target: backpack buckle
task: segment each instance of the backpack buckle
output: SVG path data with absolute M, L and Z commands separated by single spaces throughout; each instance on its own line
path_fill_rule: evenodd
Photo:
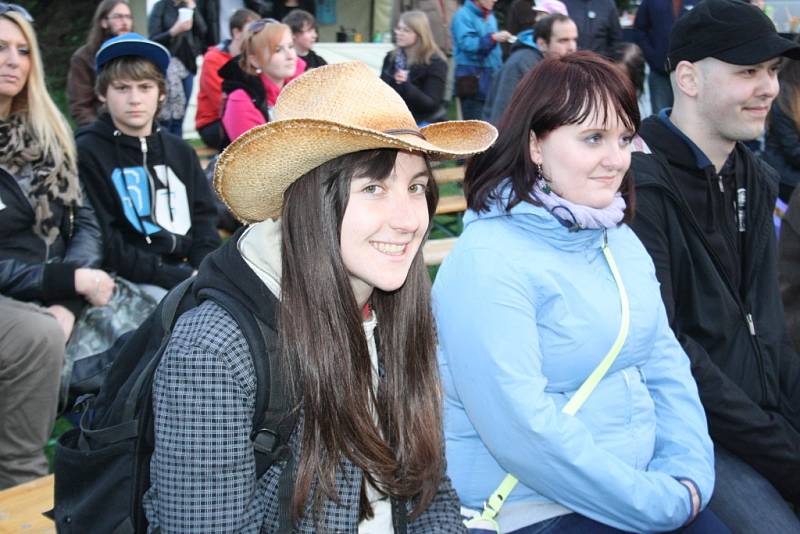
M 266 457 L 268 461 L 268 465 L 277 461 L 281 461 L 287 459 L 291 454 L 290 448 L 285 444 L 281 444 L 280 440 L 280 436 L 276 431 L 266 428 L 261 428 L 252 432 L 250 437 L 254 445 L 254 450 L 256 454 L 260 454 Z
M 252 432 L 250 438 L 254 444 L 254 448 L 257 452 L 270 455 L 274 453 L 279 442 L 279 436 L 277 432 L 267 428 L 260 428 Z

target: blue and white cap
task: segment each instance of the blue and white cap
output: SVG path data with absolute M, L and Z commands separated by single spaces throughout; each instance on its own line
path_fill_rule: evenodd
M 167 68 L 171 57 L 169 51 L 162 45 L 146 38 L 140 34 L 131 32 L 114 37 L 104 42 L 99 49 L 95 56 L 96 66 L 96 72 L 100 72 L 105 65 L 112 60 L 124 56 L 131 56 L 142 57 L 151 61 L 166 75 Z

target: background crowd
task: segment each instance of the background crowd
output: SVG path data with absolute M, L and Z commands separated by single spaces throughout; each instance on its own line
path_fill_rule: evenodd
M 764 8 L 739 0 L 641 0 L 627 42 L 613 0 L 513 0 L 499 25 L 494 0 L 395 1 L 392 47 L 377 74 L 358 64 L 332 69 L 316 51 L 315 2 L 232 2 L 160 0 L 149 11 L 147 29 L 135 27 L 127 0 L 101 0 L 96 8 L 86 41 L 71 57 L 67 82 L 68 120 L 48 95 L 34 18 L 20 5 L 0 2 L 0 414 L 0 490 L 48 473 L 44 450 L 76 366 L 145 320 L 169 291 L 187 280 L 244 298 L 258 293 L 278 307 L 288 298 L 319 328 L 341 327 L 324 341 L 308 327 L 259 318 L 280 332 L 303 414 L 290 446 L 301 460 L 291 517 L 306 527 L 306 505 L 333 527 L 369 532 L 457 532 L 466 526 L 508 532 L 585 531 L 790 532 L 800 530 L 800 159 L 800 44 L 779 35 Z M 184 496 L 209 480 L 180 472 L 187 444 L 173 434 L 184 412 L 216 410 L 227 420 L 251 420 L 253 411 L 198 402 L 171 387 L 196 376 L 184 348 L 209 335 L 246 337 L 213 305 L 182 323 L 154 383 L 156 418 L 151 488 L 143 498 L 148 522 L 169 531 L 205 531 L 215 524 L 276 526 L 286 519 L 268 495 L 277 491 L 279 472 L 252 478 L 249 426 L 187 437 L 215 441 L 221 463 L 245 466 L 218 517 L 199 519 L 187 511 L 219 506 L 214 491 L 193 502 Z M 368 188 L 384 191 L 386 227 L 409 237 L 413 254 L 390 282 L 354 267 L 345 242 L 361 230 L 348 215 Z M 467 206 L 463 233 L 429 289 L 417 248 L 430 231 L 437 197 L 428 159 L 462 159 Z M 342 251 L 324 249 L 341 273 L 329 273 L 344 303 L 317 299 L 302 287 L 323 287 L 325 266 L 306 274 L 304 255 L 332 229 L 339 232 Z M 313 359 L 309 338 L 344 353 L 355 371 L 341 397 L 326 389 L 336 369 Z M 273 212 L 266 213 L 245 186 L 255 179 L 236 169 L 232 154 L 263 172 L 264 180 L 281 181 Z M 377 315 L 430 343 L 406 343 L 402 358 L 420 358 L 414 375 L 379 358 L 401 349 Z M 182 130 L 193 92 L 197 99 L 195 131 L 214 156 L 204 169 Z M 443 415 L 414 422 L 400 398 L 403 383 L 429 389 L 406 391 L 410 400 Z M 243 388 L 253 405 L 252 376 L 213 375 L 213 388 Z M 393 138 L 361 146 L 340 132 L 369 127 Z M 356 407 L 335 425 L 319 391 Z M 337 491 L 361 506 L 355 517 L 337 516 Z M 346 457 L 358 486 L 340 480 L 331 458 Z M 231 344 L 228 366 L 245 370 L 252 355 Z M 297 199 L 315 188 L 326 191 L 312 208 Z M 212 279 L 230 268 L 248 274 L 223 284 Z M 345 177 L 350 194 L 325 181 L 327 175 Z M 420 301 L 426 312 L 407 323 L 400 312 L 419 313 Z M 374 245 L 390 256 L 397 242 Z M 328 153 L 314 148 L 321 137 L 329 140 Z M 362 226 L 379 216 L 363 208 Z M 362 191 L 359 173 L 375 173 Z M 402 286 L 409 281 L 394 305 L 388 295 Z M 434 320 L 440 379 L 435 377 Z M 274 158 L 298 165 L 276 169 Z M 388 341 L 376 348 L 373 330 Z M 305 242 L 294 231 L 311 228 Z M 318 124 L 336 124 L 335 135 Z M 272 223 L 284 211 L 285 226 Z

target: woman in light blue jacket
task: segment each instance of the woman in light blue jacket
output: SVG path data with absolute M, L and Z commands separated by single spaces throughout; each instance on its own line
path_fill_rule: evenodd
M 633 180 L 629 173 L 631 139 L 639 125 L 637 99 L 629 81 L 607 61 L 588 51 L 544 61 L 521 81 L 518 94 L 501 120 L 500 137 L 494 147 L 470 163 L 464 180 L 469 205 L 463 235 L 437 275 L 433 293 L 440 343 L 440 365 L 445 391 L 445 423 L 448 471 L 468 516 L 478 515 L 509 473 L 520 481 L 512 488 L 498 491 L 502 499 L 490 499 L 482 518 L 496 520 L 502 533 L 655 531 L 728 532 L 706 507 L 714 487 L 713 447 L 688 360 L 669 327 L 650 256 L 627 225 L 634 212 Z M 566 405 L 619 338 L 625 340 L 610 367 L 575 415 L 564 414 Z M 619 333 L 628 316 L 628 335 Z

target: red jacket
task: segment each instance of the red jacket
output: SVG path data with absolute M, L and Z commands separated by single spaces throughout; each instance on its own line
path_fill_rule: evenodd
M 197 107 L 194 127 L 198 130 L 221 118 L 222 104 L 222 80 L 217 71 L 232 57 L 227 50 L 223 51 L 219 46 L 209 47 L 203 58 L 202 70 L 199 79 L 199 90 L 197 98 Z

